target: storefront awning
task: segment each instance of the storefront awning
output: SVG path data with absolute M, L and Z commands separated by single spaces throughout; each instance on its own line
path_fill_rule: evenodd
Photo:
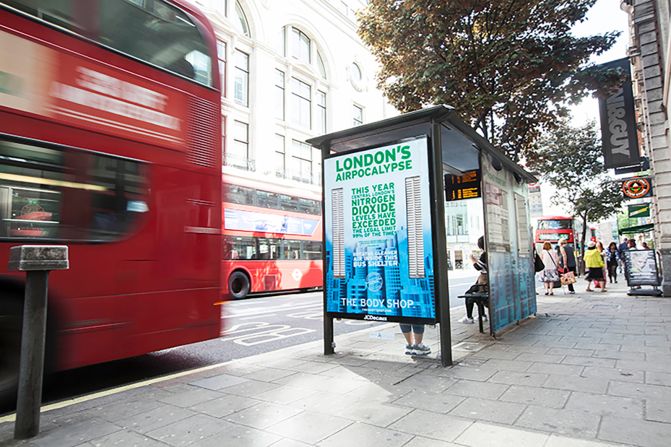
M 646 225 L 641 225 L 629 227 L 618 229 L 618 233 L 619 235 L 628 234 L 632 234 L 648 232 L 653 230 L 654 228 L 654 224 L 644 224 Z

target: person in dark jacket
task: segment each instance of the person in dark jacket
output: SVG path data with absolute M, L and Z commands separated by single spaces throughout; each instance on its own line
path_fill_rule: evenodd
M 575 275 L 577 271 L 577 265 L 576 261 L 575 252 L 573 246 L 569 245 L 565 239 L 561 239 L 559 243 L 558 248 L 558 254 L 559 266 L 562 270 L 562 273 L 571 272 Z M 570 294 L 575 294 L 575 292 L 573 284 L 568 284 L 568 289 Z
M 617 283 L 617 271 L 619 263 L 618 247 L 615 242 L 611 242 L 608 247 L 606 254 L 606 262 L 608 274 L 609 279 L 610 283 Z
M 480 257 L 477 258 L 471 254 L 471 260 L 475 269 L 479 271 L 480 273 L 476 282 L 469 290 L 486 291 L 488 282 L 487 271 L 487 256 L 484 243 L 484 236 L 481 236 L 477 242 L 478 247 L 482 250 Z M 474 324 L 473 311 L 475 303 L 470 301 L 467 298 L 466 303 L 466 316 L 461 319 L 460 322 L 466 324 Z M 487 321 L 487 315 L 482 315 L 483 321 Z

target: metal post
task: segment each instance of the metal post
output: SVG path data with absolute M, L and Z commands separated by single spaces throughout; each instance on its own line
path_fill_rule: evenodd
M 433 205 L 432 224 L 434 239 L 434 274 L 439 328 L 441 366 L 445 367 L 453 365 L 449 296 L 449 280 L 447 256 L 447 247 L 445 227 L 445 196 L 442 155 L 442 146 L 440 124 L 432 123 L 432 139 L 430 145 L 429 159 Z
M 334 333 L 334 329 L 333 318 L 328 317 L 325 310 L 324 313 L 323 319 L 324 341 L 324 355 L 330 355 L 335 353 Z
M 39 431 L 45 348 L 47 305 L 49 270 L 65 270 L 69 267 L 68 258 L 68 250 L 66 246 L 12 246 L 9 265 L 10 270 L 27 271 L 21 343 L 21 350 L 16 418 L 14 439 L 27 439 L 36 436 Z

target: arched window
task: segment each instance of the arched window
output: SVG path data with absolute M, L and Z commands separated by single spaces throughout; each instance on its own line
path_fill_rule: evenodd
M 358 64 L 354 62 L 351 65 L 351 74 L 352 82 L 358 84 L 360 84 L 362 80 L 362 73 L 360 68 Z
M 235 7 L 235 16 L 233 23 L 236 29 L 241 33 L 248 37 L 251 37 L 250 29 L 249 26 L 248 21 L 244 12 L 239 2 L 236 0 Z
M 311 39 L 299 29 L 291 26 L 290 39 L 290 51 L 291 57 L 301 62 L 309 65 L 311 62 Z
M 275 39 L 274 46 L 275 50 L 284 57 L 288 56 L 292 59 L 304 64 L 312 66 L 319 74 L 323 79 L 327 79 L 326 66 L 322 56 L 316 45 L 310 37 L 299 28 L 294 26 L 286 26 L 281 28 Z

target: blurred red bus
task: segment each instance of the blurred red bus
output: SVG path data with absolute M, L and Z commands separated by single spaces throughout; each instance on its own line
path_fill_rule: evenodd
M 248 179 L 226 174 L 223 179 L 223 240 L 222 279 L 224 293 L 236 299 L 242 299 L 250 293 L 316 288 L 322 286 L 322 255 L 321 198 L 320 194 Z
M 157 0 L 0 0 L 0 354 L 0 393 L 10 397 L 16 378 L 25 275 L 7 271 L 9 246 L 24 244 L 68 244 L 71 270 L 52 273 L 49 286 L 47 357 L 53 369 L 66 369 L 138 355 L 157 350 L 218 337 L 221 330 L 220 262 L 221 254 L 221 123 L 219 78 L 214 33 L 206 18 L 186 2 Z
M 573 217 L 567 216 L 546 216 L 538 218 L 537 227 L 535 233 L 535 244 L 542 244 L 547 241 L 553 244 L 558 243 L 561 239 L 565 239 L 568 243 L 573 244 L 575 243 Z

